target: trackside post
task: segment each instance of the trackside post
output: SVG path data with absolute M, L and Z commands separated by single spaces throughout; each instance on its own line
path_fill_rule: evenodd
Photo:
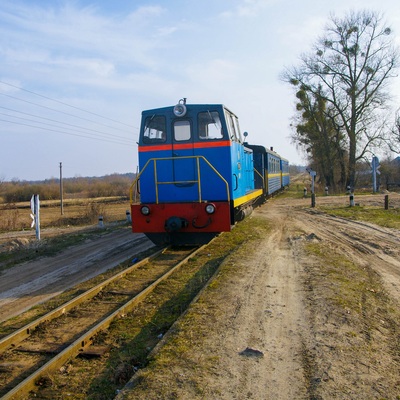
M 32 220 L 31 228 L 35 226 L 36 230 L 36 239 L 40 241 L 40 203 L 39 196 L 38 194 L 36 195 L 32 195 L 31 200 L 31 210 L 32 212 L 31 217 L 33 221 Z
M 311 189 L 311 207 L 315 207 L 316 202 L 315 189 L 315 181 L 316 171 L 313 170 L 309 167 L 305 169 L 309 172 L 312 180 Z
M 388 210 L 389 208 L 389 195 L 385 195 L 384 202 L 384 206 L 385 210 Z
M 351 192 L 349 197 L 350 203 L 350 207 L 353 207 L 355 205 L 354 198 L 354 194 L 355 193 Z

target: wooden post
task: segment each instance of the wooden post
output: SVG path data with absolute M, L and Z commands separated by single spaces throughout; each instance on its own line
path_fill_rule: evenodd
M 389 208 L 389 195 L 385 195 L 385 199 L 384 202 L 385 206 L 385 210 L 388 210 Z
M 316 197 L 315 193 L 312 193 L 311 198 L 311 207 L 313 207 L 314 209 L 316 202 Z

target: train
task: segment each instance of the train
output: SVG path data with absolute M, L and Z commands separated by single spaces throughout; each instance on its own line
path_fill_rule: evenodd
M 237 116 L 222 104 L 188 104 L 185 97 L 175 105 L 142 111 L 138 148 L 138 172 L 130 190 L 130 202 L 132 225 L 132 232 L 143 233 L 156 245 L 198 245 L 206 243 L 220 233 L 230 231 L 235 224 L 242 220 L 252 212 L 253 208 L 262 204 L 270 197 L 290 185 L 289 162 L 271 148 L 247 143 L 247 132 L 241 133 Z

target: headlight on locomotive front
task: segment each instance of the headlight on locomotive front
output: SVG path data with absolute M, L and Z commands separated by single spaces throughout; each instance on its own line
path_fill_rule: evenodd
M 215 211 L 216 210 L 215 205 L 211 204 L 207 204 L 205 208 L 206 213 L 209 214 L 213 214 Z
M 150 214 L 150 208 L 147 206 L 143 206 L 142 205 L 141 210 L 142 215 L 145 215 L 146 216 Z

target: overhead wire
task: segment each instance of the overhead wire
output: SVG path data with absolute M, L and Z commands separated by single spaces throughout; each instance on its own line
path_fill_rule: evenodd
M 77 125 L 40 116 L 20 111 L 6 107 L 0 106 L 0 108 L 5 110 L 24 115 L 33 117 L 60 124 L 61 126 L 64 125 L 82 130 L 88 131 L 87 133 L 93 132 L 105 137 L 110 137 L 118 139 L 122 141 L 127 144 L 134 144 L 135 142 L 134 140 L 122 136 L 109 134 L 110 133 L 103 132 L 82 126 Z M 29 119 L 22 117 L 16 117 L 16 116 L 4 113 L 0 113 L 2 115 L 13 118 L 17 118 L 19 119 L 51 126 L 57 127 L 57 125 L 48 124 L 44 122 Z M 13 121 L 9 121 L 7 122 L 13 123 Z
M 93 139 L 100 141 L 111 142 L 111 143 L 122 144 L 126 145 L 127 144 L 132 144 L 130 143 L 124 143 L 120 141 L 116 141 L 111 139 L 95 137 L 92 137 L 76 133 L 74 133 L 66 131 L 61 131 L 58 129 L 53 129 L 42 127 L 37 126 L 20 122 L 12 121 L 8 120 L 0 119 L 1 122 L 6 122 L 18 125 L 27 126 L 33 128 L 37 128 L 48 131 L 67 134 L 68 135 Z
M 56 99 L 51 98 L 35 92 L 17 86 L 0 80 L 0 83 L 9 86 L 35 95 L 52 101 L 66 106 L 72 108 L 101 118 L 107 120 L 123 125 L 124 125 L 130 128 L 134 128 L 137 129 L 137 127 L 133 126 L 117 120 L 106 117 L 103 115 L 92 112 L 79 107 L 75 106 L 69 104 Z M 71 114 L 66 113 L 70 116 Z
M 49 118 L 38 115 L 32 114 L 6 107 L 0 106 L 0 108 L 16 113 L 31 116 L 40 119 L 57 123 L 61 127 L 36 120 L 31 120 L 18 116 L 1 113 L 2 115 L 19 120 L 39 124 L 39 125 L 33 125 L 27 123 L 1 119 L 0 121 L 19 125 L 28 126 L 33 128 L 62 133 L 74 136 L 85 137 L 94 140 L 104 141 L 126 145 L 133 145 L 137 142 L 135 140 L 124 136 L 104 132 L 94 129 Z M 41 104 L 0 92 L 0 95 L 29 104 L 84 121 L 93 123 L 105 127 L 122 132 L 127 132 L 126 128 L 122 129 L 118 127 L 105 124 L 101 122 L 64 111 Z M 138 129 L 137 127 L 101 115 L 66 103 L 5 82 L 0 80 L 0 83 L 24 91 L 46 99 L 101 118 L 134 129 Z M 68 126 L 74 130 L 79 129 L 81 134 L 74 133 L 66 130 Z M 40 125 L 46 125 L 54 127 L 59 129 L 47 129 Z M 93 136 L 95 132 L 97 135 Z

